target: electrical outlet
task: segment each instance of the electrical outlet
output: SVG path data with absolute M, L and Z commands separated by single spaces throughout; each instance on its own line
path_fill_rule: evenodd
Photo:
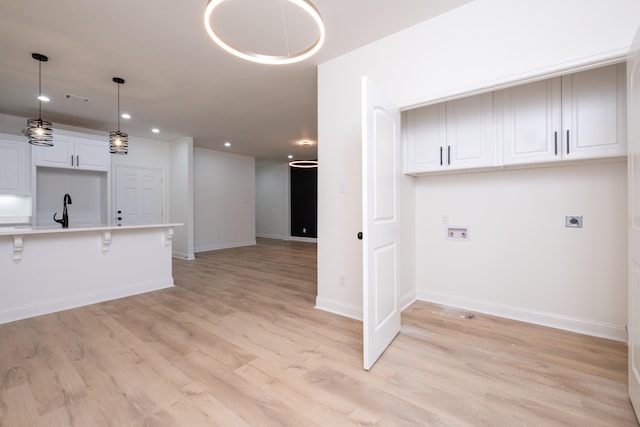
M 575 228 L 582 228 L 583 221 L 582 220 L 582 216 L 580 215 L 567 215 L 565 218 L 565 225 L 566 227 Z
M 343 274 L 339 274 L 339 285 L 343 287 L 346 286 L 346 282 L 345 275 Z

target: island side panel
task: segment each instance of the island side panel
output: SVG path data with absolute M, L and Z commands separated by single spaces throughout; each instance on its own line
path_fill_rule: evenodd
M 171 238 L 173 227 L 159 227 L 138 229 L 120 229 L 63 233 L 28 234 L 22 235 L 22 250 L 18 261 L 13 260 L 16 254 L 13 235 L 0 235 L 0 324 L 25 318 L 165 288 L 173 286 Z

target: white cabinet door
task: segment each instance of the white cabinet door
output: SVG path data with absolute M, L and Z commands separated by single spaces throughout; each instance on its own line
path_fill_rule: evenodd
M 110 161 L 110 155 L 107 142 L 84 139 L 75 139 L 75 146 L 76 166 L 85 170 L 94 170 L 105 171 L 109 169 Z
M 75 166 L 74 149 L 74 139 L 71 137 L 60 135 L 56 135 L 54 130 L 54 145 L 50 147 L 37 146 L 33 147 L 35 163 L 36 166 L 44 166 L 53 167 L 70 168 Z M 72 166 L 72 161 L 74 162 L 74 166 Z
M 62 133 L 54 131 L 54 145 L 51 147 L 34 147 L 34 157 L 36 166 L 41 166 L 87 170 L 108 171 L 110 166 L 110 157 L 107 141 L 100 141 L 73 135 L 66 135 Z
M 447 139 L 446 154 L 443 149 L 443 157 L 446 157 L 446 168 L 451 169 L 463 169 L 487 167 L 495 165 L 494 157 L 495 149 L 495 132 L 493 92 L 452 101 L 447 103 Z
M 8 136 L 0 135 L 0 194 L 15 194 L 24 195 L 28 194 L 27 188 L 27 152 L 28 146 L 26 139 L 18 140 Z
M 446 105 L 443 103 L 408 111 L 406 114 L 406 126 L 405 141 L 406 145 L 405 156 L 405 173 L 416 173 L 436 171 L 440 170 L 444 168 L 444 150 L 446 146 Z
M 553 161 L 562 159 L 561 110 L 561 78 L 555 78 L 547 80 L 531 83 L 500 91 L 502 118 L 502 131 L 503 165 L 532 163 Z
M 578 73 L 563 77 L 562 83 L 563 111 L 562 115 L 564 144 L 563 157 L 567 159 L 580 159 L 600 157 L 622 156 L 626 155 L 626 87 L 625 64 L 619 64 Z
M 405 173 L 411 174 L 450 170 L 490 167 L 495 165 L 495 131 L 493 94 L 489 93 L 425 107 L 409 111 L 405 114 L 406 120 L 405 142 L 406 146 Z

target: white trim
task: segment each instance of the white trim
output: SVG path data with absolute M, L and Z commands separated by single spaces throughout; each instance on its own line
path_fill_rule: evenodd
M 189 260 L 194 260 L 195 258 L 195 254 L 193 253 L 188 254 L 183 252 L 175 252 L 175 250 L 172 254 L 172 257 L 180 259 Z
M 259 238 L 277 239 L 280 240 L 288 240 L 290 237 L 291 236 L 272 234 L 260 233 L 256 233 L 256 237 Z
M 304 237 L 292 236 L 288 239 L 292 241 L 306 242 L 313 243 L 317 243 L 317 238 L 310 238 Z
M 433 292 L 425 291 L 420 291 L 416 294 L 418 300 L 469 310 L 510 319 L 569 331 L 623 342 L 627 342 L 627 337 L 625 325 L 619 325 L 572 317 L 559 314 L 500 304 Z
M 410 292 L 400 298 L 400 302 L 399 306 L 401 307 L 401 312 L 408 308 L 412 304 L 417 301 L 415 292 Z
M 37 304 L 17 307 L 12 307 L 0 312 L 0 324 L 65 310 L 88 305 L 149 292 L 172 287 L 174 286 L 173 278 L 139 283 L 121 288 L 95 292 L 82 295 L 56 299 Z
M 237 247 L 252 246 L 256 245 L 256 240 L 245 242 L 237 242 L 220 244 L 203 246 L 196 247 L 194 252 L 196 253 L 200 252 L 204 252 L 223 249 L 235 248 Z
M 316 303 L 315 308 L 321 310 L 346 317 L 361 321 L 363 316 L 362 311 L 362 307 L 355 306 L 338 301 L 326 298 L 320 297 L 316 297 Z

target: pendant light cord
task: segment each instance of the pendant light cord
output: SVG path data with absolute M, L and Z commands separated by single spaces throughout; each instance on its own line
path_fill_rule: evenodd
M 120 93 L 119 95 L 120 89 L 120 83 L 118 83 L 117 86 L 118 87 L 117 94 L 117 112 L 118 118 L 117 116 L 118 129 L 118 133 L 120 133 Z
M 41 121 L 41 106 L 42 102 L 41 97 L 41 68 L 42 60 L 40 59 L 38 59 L 39 65 L 39 93 L 38 97 L 39 105 L 39 113 L 38 120 Z
M 286 17 L 285 11 L 284 8 L 284 1 L 286 0 L 281 0 L 281 8 L 283 23 L 284 30 L 285 40 L 287 55 L 290 55 L 290 50 L 288 32 Z

